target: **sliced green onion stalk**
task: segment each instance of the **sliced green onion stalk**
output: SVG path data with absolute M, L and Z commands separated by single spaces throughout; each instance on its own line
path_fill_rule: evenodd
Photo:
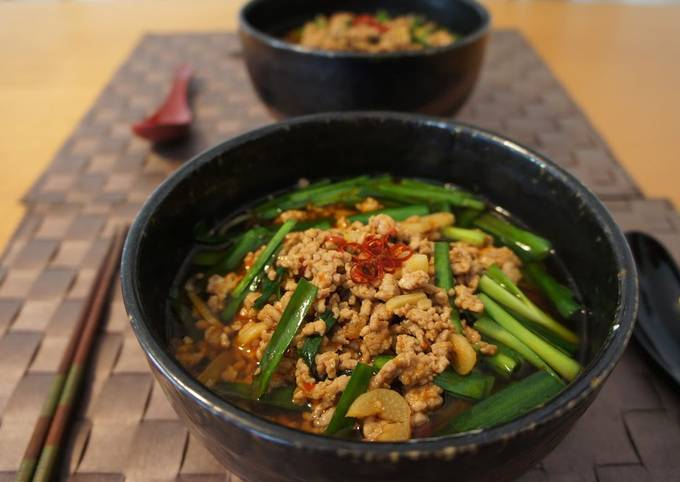
M 231 382 L 220 382 L 210 389 L 221 397 L 226 399 L 233 398 L 252 402 L 275 408 L 291 411 L 301 412 L 310 410 L 307 405 L 303 405 L 295 404 L 292 400 L 295 388 L 294 386 L 280 387 L 273 389 L 259 400 L 252 399 L 253 389 L 252 384 Z
M 393 355 L 378 355 L 373 359 L 373 363 L 372 365 L 375 370 L 376 373 L 381 370 L 386 363 L 395 358 L 395 356 Z
M 570 342 L 555 334 L 555 333 L 541 325 L 520 317 L 519 316 L 515 316 L 523 325 L 543 339 L 568 355 L 572 356 L 577 353 L 580 344 Z
M 260 372 L 254 383 L 254 398 L 259 399 L 266 393 L 270 380 L 283 356 L 301 325 L 316 297 L 317 287 L 303 278 L 299 282 L 290 300 L 281 316 L 280 320 L 266 348 L 259 365 Z
M 383 9 L 381 9 L 377 11 L 376 15 L 376 19 L 380 22 L 385 22 L 390 21 L 391 17 L 387 11 Z
M 353 222 L 358 221 L 364 224 L 366 224 L 371 217 L 380 214 L 388 215 L 397 221 L 402 221 L 412 216 L 423 216 L 428 214 L 430 209 L 425 205 L 412 205 L 401 207 L 384 209 L 353 215 L 348 217 L 348 221 Z
M 263 308 L 270 300 L 274 295 L 278 298 L 282 281 L 286 272 L 285 268 L 280 267 L 276 269 L 276 277 L 272 280 L 265 275 L 262 284 L 262 295 L 256 299 L 253 306 L 258 310 Z
M 474 225 L 479 228 L 495 237 L 500 243 L 507 246 L 524 259 L 533 260 L 539 260 L 544 258 L 550 253 L 552 246 L 548 240 L 526 230 L 520 228 L 490 213 L 487 213 L 482 215 L 474 221 Z
M 198 251 L 192 258 L 192 263 L 197 266 L 212 266 L 216 264 L 228 254 L 230 250 L 222 250 L 216 251 L 212 250 Z
M 576 361 L 557 349 L 529 330 L 507 312 L 498 304 L 485 294 L 481 294 L 480 299 L 484 305 L 486 313 L 505 329 L 511 333 L 539 356 L 558 373 L 567 380 L 571 381 L 577 376 L 581 369 L 581 365 Z
M 300 189 L 290 192 L 266 202 L 255 208 L 255 212 L 259 218 L 266 219 L 273 219 L 285 210 L 301 208 L 309 204 L 313 204 L 319 206 L 340 202 L 349 197 L 356 196 L 360 188 L 370 179 L 367 175 L 358 177 L 335 183 Z
M 474 327 L 484 336 L 504 344 L 518 353 L 528 362 L 539 369 L 552 372 L 552 370 L 546 362 L 531 349 L 511 333 L 495 322 L 488 318 L 482 317 L 475 322 Z
M 390 199 L 402 200 L 404 202 L 421 202 L 426 203 L 445 202 L 451 204 L 452 206 L 467 207 L 481 210 L 485 207 L 483 202 L 477 199 L 470 194 L 462 191 L 456 191 L 441 187 L 434 186 L 424 183 L 421 184 L 429 187 L 424 188 L 420 185 L 415 186 L 407 184 L 391 184 L 383 183 L 371 187 L 375 192 L 378 197 L 384 197 Z
M 187 335 L 194 340 L 200 340 L 203 336 L 203 332 L 195 326 L 196 320 L 192 317 L 191 309 L 187 306 L 187 302 L 182 300 L 182 295 L 176 285 L 171 290 L 170 297 L 172 310 L 176 318 L 185 332 L 181 336 Z
M 551 302 L 555 307 L 562 317 L 568 318 L 572 317 L 575 313 L 583 308 L 575 299 L 573 292 L 567 287 L 561 284 L 550 275 L 540 263 L 527 263 L 524 268 L 524 273 L 531 283 L 535 285 Z
M 296 220 L 288 220 L 281 226 L 244 276 L 239 282 L 232 292 L 231 297 L 224 309 L 222 315 L 222 319 L 226 322 L 231 320 L 238 310 L 253 282 L 257 278 L 261 276 L 265 266 L 272 256 L 282 243 L 286 235 L 295 227 Z
M 293 231 L 304 231 L 308 229 L 314 228 L 322 230 L 327 230 L 331 228 L 334 220 L 326 218 L 322 219 L 315 219 L 307 221 L 298 221 Z
M 496 354 L 489 356 L 484 356 L 481 358 L 482 362 L 497 374 L 507 381 L 521 368 L 521 358 L 518 353 L 514 353 L 502 346 L 498 346 Z
M 347 411 L 357 397 L 366 392 L 368 388 L 370 380 L 373 375 L 373 367 L 359 362 L 352 372 L 350 379 L 337 404 L 330 422 L 325 431 L 325 435 L 332 435 L 344 428 L 353 424 L 353 419 L 346 417 Z
M 477 209 L 463 208 L 455 210 L 456 221 L 456 225 L 461 228 L 465 228 L 468 229 L 473 227 L 473 222 L 479 217 L 481 212 Z
M 434 243 L 434 254 L 435 278 L 436 286 L 444 290 L 448 294 L 454 285 L 453 278 L 449 256 L 449 243 L 440 241 Z M 462 333 L 462 325 L 460 321 L 460 316 L 452 298 L 449 296 L 449 304 L 451 308 L 451 314 L 450 319 L 456 333 Z
M 298 354 L 307 364 L 312 371 L 315 374 L 316 368 L 315 358 L 323 341 L 323 337 L 317 334 L 316 335 L 308 336 L 299 350 Z M 326 328 L 326 334 L 328 334 L 337 321 L 333 316 L 332 312 L 328 310 L 319 317 L 325 322 Z
M 490 396 L 456 417 L 446 425 L 439 435 L 464 432 L 483 429 L 511 421 L 546 403 L 559 393 L 564 387 L 564 383 L 558 378 L 546 372 L 537 372 L 524 379 L 512 384 Z
M 450 369 L 448 369 L 434 377 L 433 383 L 454 396 L 474 401 L 482 400 L 488 396 L 492 391 L 495 379 L 493 376 L 484 374 L 477 372 L 472 372 L 467 375 L 463 376 Z
M 468 229 L 450 226 L 442 229 L 442 233 L 445 237 L 454 241 L 461 241 L 476 246 L 481 246 L 485 244 L 487 235 L 481 231 L 474 229 Z
M 548 329 L 570 343 L 578 343 L 579 339 L 577 335 L 536 306 L 498 267 L 492 266 L 481 278 L 479 284 L 480 290 L 492 298 L 496 301 L 519 315 Z M 495 280 L 501 280 L 502 284 L 497 281 Z
M 225 253 L 224 257 L 207 272 L 206 275 L 218 274 L 223 275 L 234 270 L 241 264 L 247 253 L 255 250 L 265 243 L 270 234 L 266 228 L 257 227 L 249 230 L 239 237 L 231 248 Z
M 431 212 L 435 213 L 438 212 L 450 212 L 451 210 L 451 206 L 446 202 L 441 202 L 433 204 L 430 207 Z

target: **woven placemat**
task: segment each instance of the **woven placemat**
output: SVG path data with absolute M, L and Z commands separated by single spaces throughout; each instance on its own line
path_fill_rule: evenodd
M 119 221 L 131 219 L 150 190 L 177 166 L 178 161 L 224 138 L 270 121 L 248 83 L 233 34 L 185 34 L 146 36 L 57 155 L 49 168 L 25 197 L 30 209 L 0 260 L 0 482 L 11 481 L 63 349 L 71 333 L 113 228 Z M 73 428 L 61 475 L 76 481 L 190 481 L 235 480 L 186 432 L 153 379 L 141 350 L 129 327 L 118 286 L 94 357 L 86 393 Z M 680 217 L 666 201 L 641 199 L 640 193 L 580 112 L 534 52 L 516 32 L 494 32 L 481 84 L 459 118 L 512 136 L 544 152 L 572 171 L 604 198 L 622 227 L 654 233 L 680 260 Z M 601 394 L 563 443 L 521 481 L 680 481 L 680 395 L 633 342 Z M 169 151 L 151 151 L 148 145 L 130 136 L 129 123 L 143 116 L 161 99 L 171 67 L 187 59 L 198 69 L 193 103 L 197 118 L 191 141 Z

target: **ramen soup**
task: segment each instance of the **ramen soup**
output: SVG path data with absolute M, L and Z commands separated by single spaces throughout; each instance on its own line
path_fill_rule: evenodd
M 419 180 L 364 176 L 342 181 L 301 182 L 298 187 L 244 209 L 213 230 L 197 229 L 196 249 L 190 254 L 171 292 L 168 312 L 171 348 L 177 360 L 203 384 L 225 400 L 277 423 L 315 434 L 372 441 L 396 441 L 476 430 L 508 422 L 549 401 L 580 373 L 579 352 L 584 315 L 579 298 L 546 239 L 521 227 L 501 210 L 460 189 Z
M 445 28 L 419 15 L 409 14 L 392 17 L 383 10 L 375 14 L 358 14 L 346 12 L 339 12 L 328 16 L 320 15 L 289 33 L 286 39 L 304 47 L 321 50 L 363 52 L 372 53 L 422 50 L 426 48 L 441 47 L 452 44 L 456 39 L 455 35 Z

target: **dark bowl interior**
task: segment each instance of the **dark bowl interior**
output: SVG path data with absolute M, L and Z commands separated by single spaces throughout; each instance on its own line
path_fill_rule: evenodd
M 576 179 L 539 156 L 505 139 L 468 127 L 416 116 L 377 113 L 373 114 L 331 114 L 299 119 L 267 127 L 217 146 L 191 160 L 160 187 L 146 203 L 133 226 L 125 248 L 123 264 L 124 297 L 136 333 L 166 393 L 193 430 L 219 458 L 241 476 L 261 480 L 321 480 L 326 466 L 340 461 L 339 449 L 347 461 L 325 480 L 347 480 L 353 474 L 361 480 L 406 480 L 417 475 L 424 480 L 438 480 L 458 470 L 463 480 L 504 480 L 523 471 L 554 447 L 585 408 L 615 364 L 631 334 L 637 299 L 635 269 L 624 238 L 601 203 Z M 538 233 L 550 239 L 581 293 L 588 311 L 586 361 L 584 373 L 560 395 L 544 407 L 506 425 L 473 434 L 395 444 L 367 444 L 339 441 L 290 430 L 246 413 L 217 398 L 191 378 L 169 355 L 164 334 L 165 306 L 171 282 L 193 244 L 192 233 L 196 222 L 217 223 L 246 202 L 294 184 L 298 179 L 386 172 L 454 183 L 483 196 L 511 212 Z M 249 455 L 240 444 L 250 444 L 255 452 Z M 357 463 L 370 455 L 372 463 Z M 406 456 L 418 452 L 421 458 Z
M 477 79 L 485 47 L 490 16 L 483 7 L 473 0 L 377 0 L 370 2 L 355 0 L 253 0 L 242 9 L 240 21 L 240 36 L 245 61 L 252 81 L 262 101 L 276 114 L 289 116 L 328 111 L 374 109 L 410 111 L 438 114 L 454 113 L 468 97 Z M 464 37 L 451 46 L 415 52 L 400 52 L 376 54 L 317 51 L 305 49 L 282 40 L 286 33 L 319 14 L 341 11 L 366 12 L 383 8 L 393 14 L 420 13 L 440 23 Z

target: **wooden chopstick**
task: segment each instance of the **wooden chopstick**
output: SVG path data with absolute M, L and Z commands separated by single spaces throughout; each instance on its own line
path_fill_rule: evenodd
M 127 231 L 127 226 L 116 231 L 107 249 L 105 258 L 100 266 L 78 322 L 60 362 L 57 373 L 44 404 L 23 458 L 16 478 L 17 482 L 42 481 L 46 482 L 51 479 L 55 464 L 67 426 L 76 396 L 82 383 L 83 372 L 104 312 L 108 304 L 111 285 L 118 268 L 122 248 Z

